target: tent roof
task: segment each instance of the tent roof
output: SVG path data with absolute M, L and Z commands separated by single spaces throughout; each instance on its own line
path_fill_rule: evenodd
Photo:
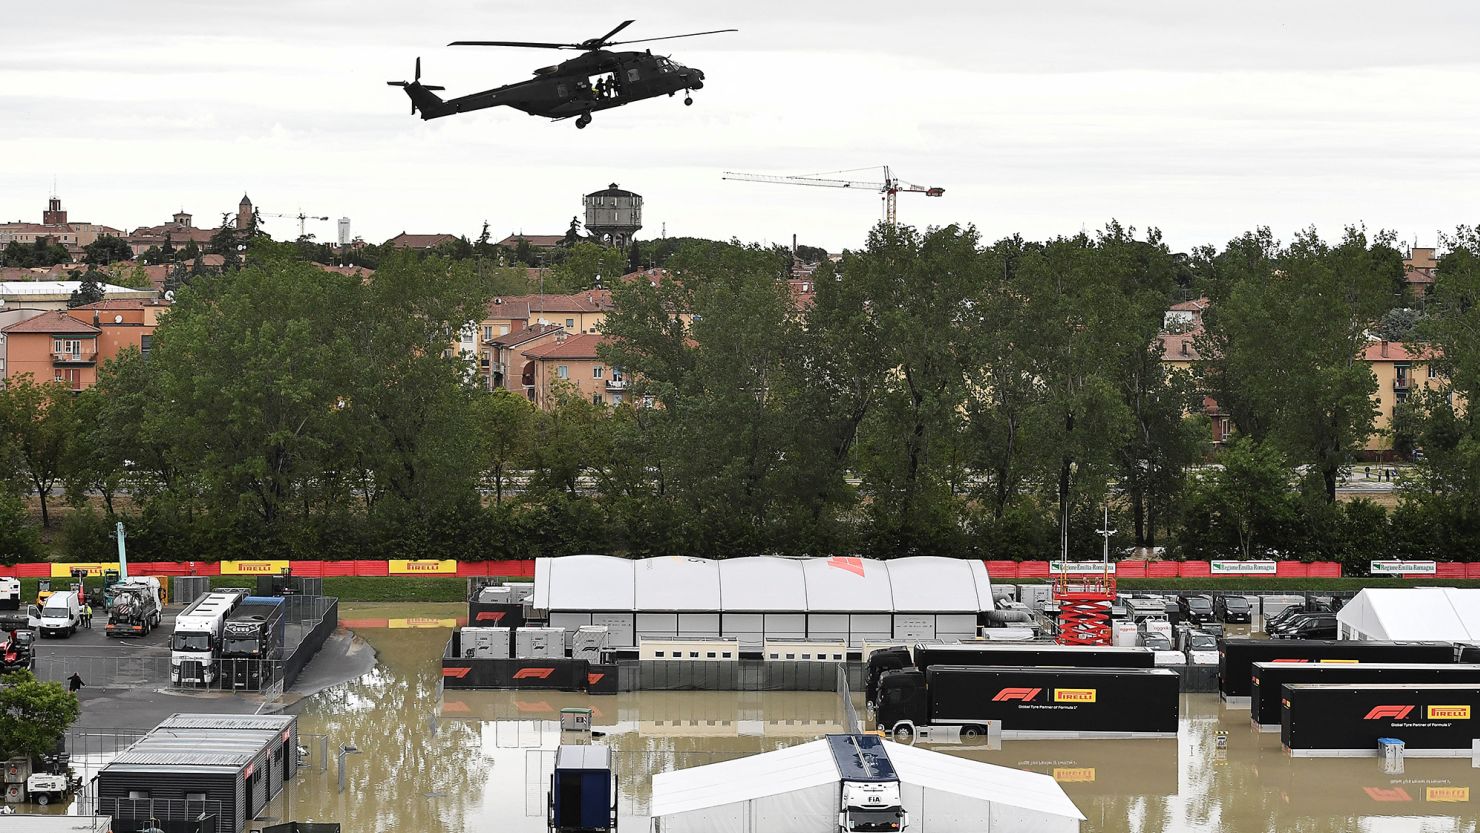
M 936 557 L 915 557 L 882 561 L 849 557 L 795 559 L 770 556 L 739 558 L 719 561 L 675 556 L 635 560 L 592 555 L 537 559 L 533 605 L 540 610 L 656 611 L 897 612 L 975 613 L 993 609 L 990 581 L 982 561 Z
M 651 816 L 659 817 L 758 799 L 838 782 L 838 772 L 825 741 L 818 740 L 744 758 L 657 774 L 653 776 Z
M 657 774 L 653 779 L 651 815 L 660 817 L 764 798 L 840 781 L 839 772 L 826 738 L 736 760 Z M 902 783 L 1052 816 L 1081 820 L 1085 818 L 1052 777 L 959 758 L 941 753 L 885 741 L 883 745 Z
M 1466 589 L 1439 587 L 1416 588 L 1369 588 L 1361 591 L 1337 613 L 1338 622 L 1360 632 L 1365 638 L 1395 640 L 1480 641 L 1480 589 Z

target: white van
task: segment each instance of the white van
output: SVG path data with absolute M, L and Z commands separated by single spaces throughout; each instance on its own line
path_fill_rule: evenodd
M 81 622 L 81 615 L 76 592 L 57 592 L 48 598 L 41 612 L 41 637 L 56 634 L 67 637 L 77 632 Z

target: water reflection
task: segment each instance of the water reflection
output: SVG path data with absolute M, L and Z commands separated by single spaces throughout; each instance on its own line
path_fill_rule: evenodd
M 334 762 L 299 779 L 290 795 L 273 805 L 272 816 L 293 818 L 342 821 L 345 831 L 544 831 L 548 775 L 560 737 L 558 717 L 561 707 L 590 707 L 596 729 L 614 750 L 622 784 L 619 808 L 623 830 L 645 830 L 652 774 L 776 749 L 842 729 L 837 698 L 827 693 L 657 692 L 600 697 L 552 692 L 450 692 L 441 696 L 439 659 L 447 628 L 407 629 L 364 627 L 359 632 L 378 652 L 380 664 L 372 674 L 313 696 L 303 706 L 300 730 L 330 735 L 331 747 L 352 742 L 363 751 L 347 760 L 347 792 L 337 794 Z M 1340 831 L 1475 833 L 1480 780 L 1468 759 L 1409 759 L 1402 775 L 1383 775 L 1376 759 L 1289 759 L 1281 750 L 1278 736 L 1252 730 L 1246 711 L 1223 710 L 1215 695 L 1184 695 L 1181 731 L 1177 740 L 1093 741 L 1009 741 L 999 751 L 976 747 L 936 747 L 951 754 L 1056 776 L 1087 817 L 1084 832 L 1193 831 L 1336 833 Z M 455 608 L 397 608 L 396 617 L 455 616 Z M 1216 748 L 1219 731 L 1228 733 L 1227 749 Z

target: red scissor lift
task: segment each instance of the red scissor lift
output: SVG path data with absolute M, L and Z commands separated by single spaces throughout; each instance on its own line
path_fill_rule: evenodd
M 1107 569 L 1104 573 L 1062 574 L 1055 579 L 1053 597 L 1059 608 L 1057 643 L 1065 645 L 1111 645 L 1110 607 L 1116 596 L 1116 576 Z

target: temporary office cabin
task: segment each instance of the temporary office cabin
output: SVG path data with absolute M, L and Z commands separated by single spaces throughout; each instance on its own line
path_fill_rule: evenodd
M 759 650 L 767 639 L 844 640 L 855 649 L 866 641 L 974 638 L 981 613 L 993 610 L 991 584 L 982 561 L 936 557 L 916 557 L 882 561 L 843 557 L 798 559 L 767 556 L 714 560 L 684 557 L 664 557 L 634 560 L 592 555 L 537 559 L 533 608 L 548 615 L 551 626 L 573 629 L 582 625 L 608 625 L 613 647 L 633 647 L 641 637 L 735 637 L 745 650 Z
M 180 714 L 167 719 L 103 768 L 97 778 L 98 811 L 114 817 L 117 830 L 134 830 L 138 820 L 188 821 L 204 815 L 216 815 L 221 833 L 242 833 L 294 773 L 296 765 L 296 718 L 289 715 L 240 715 Z

